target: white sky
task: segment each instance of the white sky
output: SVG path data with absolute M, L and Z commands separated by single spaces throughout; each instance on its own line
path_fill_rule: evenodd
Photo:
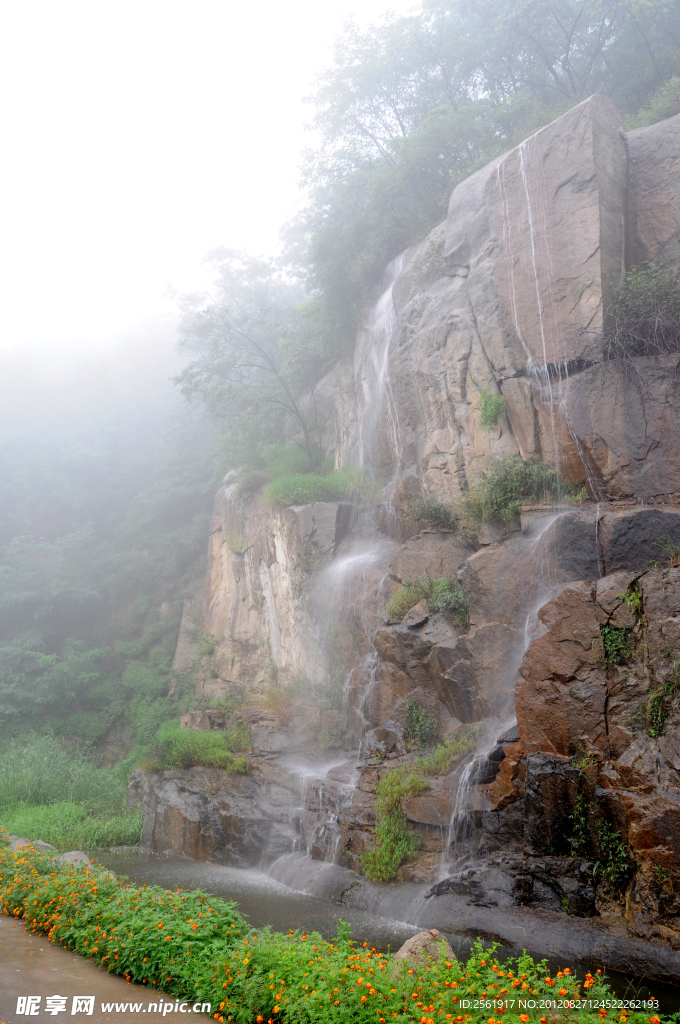
M 276 250 L 279 229 L 296 206 L 299 153 L 311 141 L 302 128 L 312 111 L 302 102 L 315 72 L 330 61 L 332 42 L 349 15 L 364 23 L 377 19 L 387 7 L 402 13 L 411 8 L 414 0 L 337 0 L 333 6 L 314 0 L 239 2 L 235 0 L 10 0 L 0 14 L 0 126 L 3 156 L 0 165 L 0 348 L 49 351 L 92 348 L 146 319 L 173 310 L 163 293 L 168 282 L 186 291 L 204 283 L 200 259 L 217 244 L 263 254 Z

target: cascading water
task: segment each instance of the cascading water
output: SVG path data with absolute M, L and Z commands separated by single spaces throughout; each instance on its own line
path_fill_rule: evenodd
M 386 488 L 386 497 L 391 498 L 395 483 L 398 479 L 402 468 L 403 452 L 398 409 L 390 373 L 390 359 L 393 336 L 397 320 L 393 299 L 393 288 L 403 268 L 404 258 L 403 253 L 389 265 L 384 282 L 384 290 L 372 310 L 369 321 L 367 335 L 359 357 L 366 370 L 363 380 L 363 408 L 359 412 L 360 446 L 361 465 L 368 469 L 376 470 L 376 438 L 379 424 L 384 425 L 389 445 L 393 471 L 391 479 Z

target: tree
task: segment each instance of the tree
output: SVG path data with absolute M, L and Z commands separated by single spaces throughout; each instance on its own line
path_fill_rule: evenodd
M 315 107 L 313 124 L 322 142 L 305 157 L 304 178 L 310 201 L 286 232 L 287 258 L 313 293 L 309 312 L 325 345 L 339 353 L 351 346 L 360 311 L 378 283 L 387 262 L 444 218 L 450 192 L 460 180 L 594 92 L 610 94 L 626 114 L 635 111 L 680 68 L 680 4 L 675 0 L 481 0 L 474 4 L 460 0 L 424 0 L 418 13 L 407 17 L 390 16 L 363 31 L 350 24 L 336 46 L 333 63 L 319 77 L 311 101 Z
M 175 380 L 187 400 L 198 396 L 223 425 L 228 463 L 232 469 L 252 462 L 255 454 L 268 445 L 289 441 L 303 449 L 311 464 L 316 465 L 321 457 L 319 431 L 314 395 L 321 364 L 317 353 L 301 341 L 293 300 L 296 294 L 267 261 L 254 259 L 241 252 L 218 249 L 207 258 L 216 272 L 217 297 L 189 296 L 183 300 L 182 346 L 196 356 Z

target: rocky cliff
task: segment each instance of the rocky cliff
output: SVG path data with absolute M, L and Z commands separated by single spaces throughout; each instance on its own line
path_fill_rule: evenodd
M 216 497 L 202 627 L 218 644 L 203 664 L 196 689 L 206 705 L 236 696 L 254 743 L 253 772 L 246 780 L 199 768 L 136 780 L 143 791 L 145 839 L 153 848 L 240 864 L 266 863 L 297 849 L 360 870 L 362 852 L 372 849 L 376 787 L 388 771 L 414 757 L 408 738 L 409 699 L 426 712 L 440 741 L 474 725 L 477 754 L 430 782 L 427 791 L 404 800 L 401 807 L 421 841 L 421 857 L 400 869 L 402 879 L 440 881 L 455 858 L 479 874 L 480 893 L 490 870 L 499 906 L 543 905 L 556 913 L 618 916 L 634 934 L 680 946 L 674 878 L 680 883 L 675 685 L 680 570 L 648 567 L 680 548 L 680 457 L 678 356 L 610 359 L 603 343 L 608 307 L 625 268 L 649 259 L 680 271 L 680 116 L 625 135 L 617 109 L 604 97 L 592 97 L 456 187 L 446 220 L 389 266 L 380 295 L 359 328 L 353 361 L 336 369 L 318 388 L 327 446 L 338 467 L 361 466 L 384 488 L 377 504 L 325 503 L 274 510 L 228 483 Z M 562 478 L 586 489 L 586 502 L 524 509 L 520 523 L 484 523 L 462 534 L 404 516 L 407 504 L 425 493 L 456 503 L 496 454 L 555 465 Z M 459 579 L 469 608 L 467 623 L 422 606 L 401 621 L 391 620 L 384 605 L 401 583 L 415 579 Z M 182 722 L 188 728 L 223 728 L 225 715 L 208 707 Z M 503 411 L 492 430 L 481 422 L 482 397 L 503 398 Z M 604 828 L 618 837 L 619 876 L 603 858 Z M 611 660 L 605 641 L 614 629 L 628 644 L 619 661 Z M 578 808 L 581 847 L 573 838 Z

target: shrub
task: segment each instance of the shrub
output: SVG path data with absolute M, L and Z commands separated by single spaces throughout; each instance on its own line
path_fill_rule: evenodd
M 600 869 L 605 878 L 616 888 L 623 888 L 630 874 L 627 851 L 619 831 L 614 831 L 611 825 L 604 819 L 600 819 L 596 822 L 597 844 L 599 859 L 595 866 L 594 874 Z
M 505 399 L 501 396 L 493 394 L 487 389 L 481 391 L 479 404 L 480 416 L 480 421 L 484 431 L 489 432 L 496 428 L 501 417 L 505 412 Z
M 371 484 L 356 470 L 346 469 L 323 476 L 313 473 L 285 475 L 274 481 L 266 491 L 266 500 L 269 505 L 280 507 L 309 504 L 315 502 L 328 502 L 349 500 L 356 496 L 362 497 L 371 491 Z
M 246 757 L 236 756 L 230 746 L 234 745 L 234 736 L 216 731 L 202 732 L 179 728 L 177 724 L 173 723 L 162 727 L 159 731 L 156 744 L 149 758 L 143 765 L 151 770 L 161 770 L 169 768 L 186 768 L 197 766 L 218 768 L 234 773 L 244 773 L 249 771 L 249 762 Z
M 417 741 L 421 746 L 425 746 L 436 734 L 438 723 L 436 716 L 429 710 L 417 701 L 412 694 L 407 697 L 405 708 L 406 712 L 406 727 L 409 737 Z
M 615 298 L 608 311 L 604 342 L 605 355 L 612 359 L 680 352 L 680 288 L 673 270 L 660 266 L 646 263 L 627 272 L 615 294 Z
M 417 853 L 420 847 L 418 837 L 408 831 L 406 816 L 401 807 L 401 800 L 429 788 L 427 778 L 449 772 L 452 766 L 475 746 L 477 729 L 463 729 L 452 739 L 440 745 L 429 755 L 416 758 L 409 763 L 393 769 L 381 778 L 376 788 L 376 824 L 373 835 L 376 844 L 374 849 L 365 852 L 361 859 L 362 867 L 370 880 L 386 882 L 392 879 L 403 862 Z
M 458 526 L 455 510 L 451 504 L 432 495 L 425 495 L 409 503 L 404 512 L 406 518 L 422 520 L 437 528 L 455 530 Z
M 505 456 L 491 460 L 489 468 L 482 473 L 476 485 L 463 494 L 461 502 L 462 515 L 473 523 L 495 521 L 512 521 L 518 517 L 520 507 L 525 503 L 558 498 L 560 491 L 558 478 L 554 469 L 542 463 L 529 463 L 516 456 Z
M 652 94 L 647 104 L 633 115 L 629 115 L 625 120 L 626 130 L 651 125 L 680 113 L 680 77 L 674 75 Z
M 0 827 L 11 833 L 34 840 L 40 839 L 63 851 L 77 849 L 91 850 L 118 845 L 135 845 L 141 840 L 141 812 L 98 817 L 90 814 L 86 806 L 69 802 L 59 802 L 41 806 L 18 805 L 0 815 Z
M 616 627 L 610 624 L 600 626 L 600 630 L 605 665 L 616 665 L 625 663 L 632 656 L 632 629 L 625 627 Z
M 143 983 L 157 999 L 159 991 L 172 998 L 164 1004 L 169 1011 L 181 1000 L 198 999 L 210 1005 L 209 1013 L 220 1022 L 276 1021 L 285 1024 L 342 1024 L 376 1024 L 380 1020 L 439 1020 L 414 1005 L 438 1006 L 447 1020 L 457 1015 L 461 996 L 480 1002 L 504 985 L 511 1001 L 522 984 L 539 1006 L 556 999 L 556 988 L 545 961 L 536 962 L 526 953 L 500 963 L 496 956 L 497 944 L 484 945 L 477 939 L 467 960 L 435 955 L 424 963 L 400 959 L 351 942 L 349 927 L 340 921 L 336 938 L 328 942 L 317 933 L 297 930 L 282 934 L 266 928 L 252 929 L 234 904 L 198 891 L 170 891 L 154 886 L 138 888 L 122 884 L 113 874 L 98 867 L 70 870 L 28 850 L 19 856 L 6 848 L 0 851 L 0 908 L 8 915 L 25 921 L 31 931 L 86 957 L 133 982 Z M 600 1007 L 613 997 L 601 975 L 585 975 L 588 1003 L 577 1014 L 579 1022 L 596 1024 Z M 559 982 L 569 1000 L 582 1000 L 580 981 L 566 968 Z M 468 1014 L 471 1024 L 487 1022 L 489 1011 L 481 1009 Z M 632 1010 L 630 1024 L 644 1024 L 650 1013 Z M 533 1021 L 544 1011 L 539 1008 L 530 1014 Z
M 427 598 L 431 612 L 444 614 L 454 618 L 459 629 L 466 629 L 468 622 L 468 607 L 463 590 L 458 581 L 450 577 L 446 578 L 423 577 L 418 579 L 405 582 L 394 594 L 386 606 L 386 613 L 392 619 L 401 620 L 412 607 L 422 600 Z
M 573 824 L 571 842 L 573 854 L 583 856 L 589 853 L 591 844 L 589 823 L 590 813 L 590 802 L 584 794 L 580 794 L 575 803 L 574 808 L 570 816 Z
M 248 470 L 238 474 L 237 491 L 238 497 L 250 497 L 264 484 L 269 482 L 271 478 L 265 473 L 259 470 Z

